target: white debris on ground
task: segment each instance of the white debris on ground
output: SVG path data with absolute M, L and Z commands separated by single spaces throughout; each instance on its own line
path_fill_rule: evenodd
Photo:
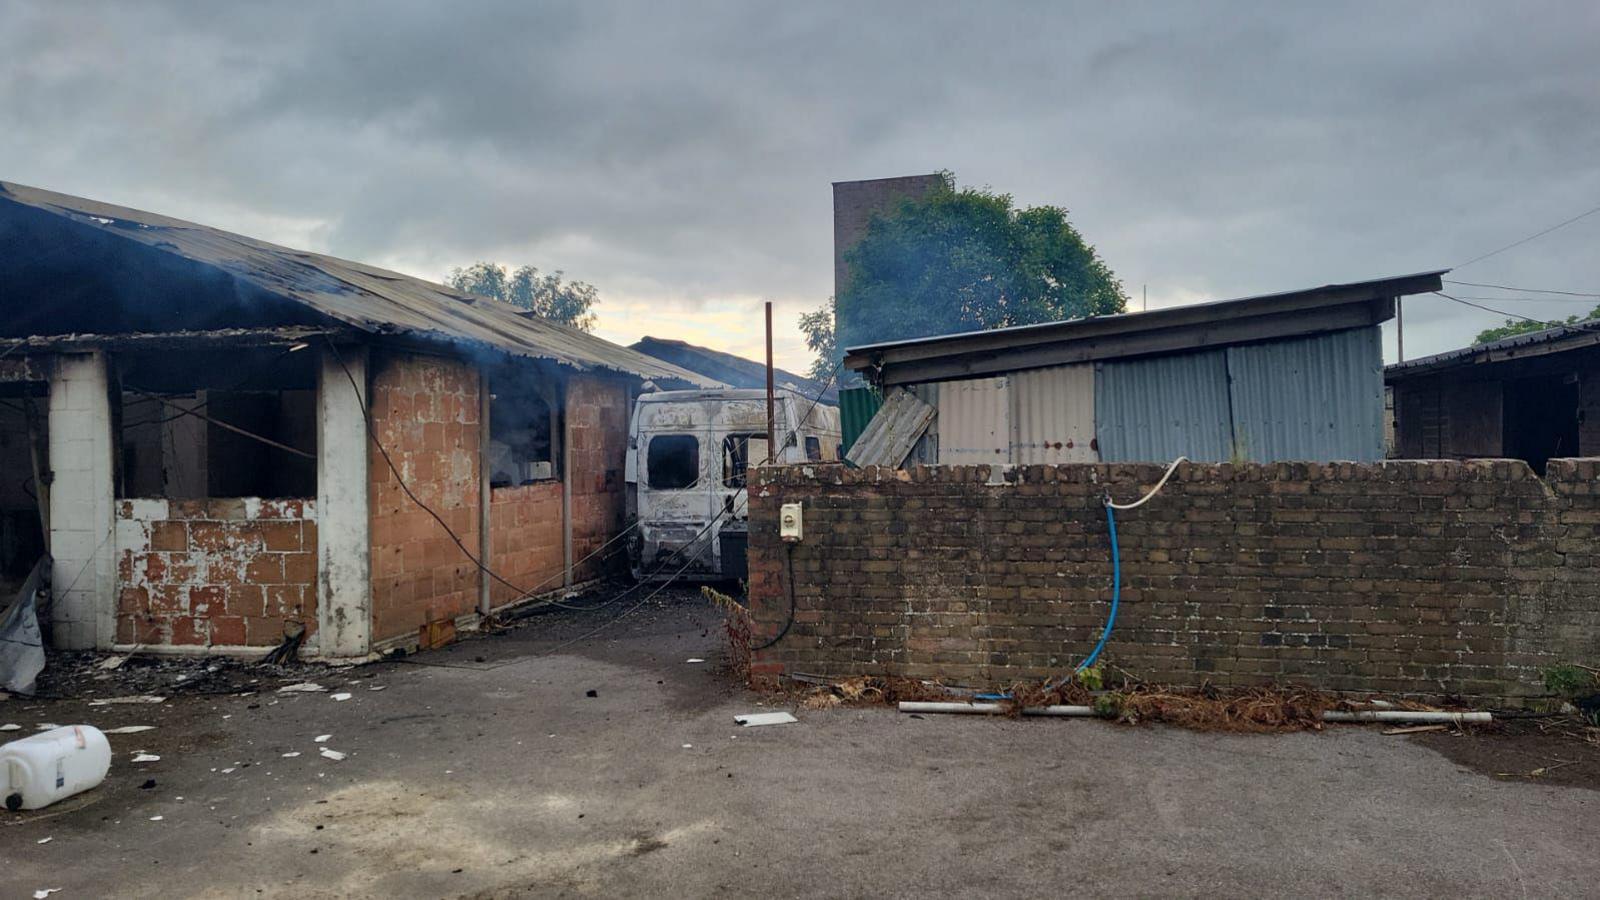
M 332 738 L 332 734 L 322 734 L 314 738 L 314 743 L 323 743 Z
M 320 755 L 325 758 L 336 761 L 340 761 L 345 759 L 347 754 L 343 752 L 334 750 L 326 747 L 320 748 Z
M 135 695 L 129 696 L 97 699 L 89 701 L 90 706 L 99 706 L 127 704 L 157 704 L 165 702 L 166 698 L 162 696 L 150 695 Z
M 348 692 L 341 692 L 330 695 L 330 699 L 337 701 L 342 701 L 349 700 L 352 696 L 352 694 Z
M 283 686 L 277 689 L 277 693 L 299 693 L 322 692 L 327 690 L 325 686 L 314 682 L 302 682 Z
M 159 755 L 147 753 L 142 751 L 136 751 L 130 762 L 137 763 L 142 763 L 155 762 L 161 759 Z
M 745 727 L 798 723 L 798 719 L 788 712 L 771 712 L 769 713 L 761 713 L 737 715 L 734 718 L 737 723 Z
M 109 729 L 105 729 L 102 733 L 110 735 L 131 734 L 140 733 L 146 731 L 153 730 L 156 726 L 144 725 L 130 725 Z

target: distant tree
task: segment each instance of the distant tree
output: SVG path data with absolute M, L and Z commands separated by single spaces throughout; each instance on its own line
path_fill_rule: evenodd
M 799 317 L 799 325 L 807 346 L 816 355 L 806 374 L 815 381 L 826 382 L 833 374 L 833 370 L 839 359 L 835 335 L 835 300 L 831 296 L 826 303 L 816 311 L 804 313 Z
M 845 255 L 851 277 L 834 301 L 802 319 L 801 326 L 812 349 L 832 348 L 821 371 L 828 372 L 847 346 L 1124 312 L 1128 298 L 1112 271 L 1069 221 L 1065 209 L 1054 206 L 1018 208 L 1010 195 L 974 188 L 957 189 L 952 173 L 943 172 L 944 185 L 919 198 L 902 200 L 890 213 L 874 217 L 861 241 Z
M 588 331 L 593 330 L 596 320 L 593 308 L 598 301 L 597 289 L 593 285 L 579 281 L 564 281 L 561 270 L 541 274 L 535 267 L 523 266 L 510 273 L 504 265 L 481 261 L 464 268 L 455 268 L 451 272 L 446 283 L 454 289 L 503 301 L 530 310 L 538 316 Z
M 1600 319 L 1600 305 L 1598 305 L 1583 318 L 1575 315 L 1567 317 L 1564 321 L 1556 321 L 1548 322 L 1506 318 L 1502 326 L 1484 330 L 1478 334 L 1474 341 L 1475 345 L 1489 343 L 1517 335 L 1539 331 L 1560 325 L 1570 325 L 1595 319 Z

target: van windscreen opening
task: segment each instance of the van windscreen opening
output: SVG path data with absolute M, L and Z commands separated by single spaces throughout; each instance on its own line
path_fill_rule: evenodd
M 698 483 L 700 466 L 698 437 L 692 435 L 658 435 L 650 439 L 647 451 L 647 483 L 652 489 L 669 490 L 689 488 Z

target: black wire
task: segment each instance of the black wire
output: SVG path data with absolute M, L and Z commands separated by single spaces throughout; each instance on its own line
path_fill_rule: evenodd
M 1439 291 L 1432 291 L 1437 295 L 1461 304 L 1500 315 L 1546 326 L 1548 328 L 1564 328 L 1581 331 L 1600 332 L 1600 328 L 1585 327 L 1581 322 L 1568 323 L 1550 322 L 1482 305 Z
M 1448 279 L 1442 279 L 1445 283 L 1526 293 L 1537 293 L 1552 294 L 1584 298 L 1600 298 L 1600 293 L 1590 293 L 1558 290 L 1529 288 L 1463 281 Z
M 842 368 L 843 358 L 835 366 L 827 379 L 811 402 L 806 411 L 792 427 L 778 447 L 787 447 L 791 439 L 795 437 L 804 422 L 808 420 L 811 413 L 819 403 L 821 398 L 833 383 Z M 778 448 L 769 448 L 768 464 L 777 458 Z
M 786 581 L 789 606 L 787 618 L 781 630 L 771 639 L 759 646 L 751 648 L 751 653 L 770 648 L 782 640 L 787 634 L 794 623 L 796 612 L 796 597 L 794 589 L 793 562 L 793 554 L 794 544 L 786 542 Z
M 1600 213 L 1600 205 L 1589 210 L 1534 234 L 1492 251 L 1480 255 L 1453 267 L 1455 271 L 1522 245 L 1596 213 Z

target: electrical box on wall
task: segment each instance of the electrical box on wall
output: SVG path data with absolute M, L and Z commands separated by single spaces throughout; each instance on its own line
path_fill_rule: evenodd
M 803 538 L 803 526 L 802 505 L 798 503 L 786 503 L 781 506 L 779 523 L 780 527 L 780 538 L 785 541 L 792 542 L 800 542 Z

